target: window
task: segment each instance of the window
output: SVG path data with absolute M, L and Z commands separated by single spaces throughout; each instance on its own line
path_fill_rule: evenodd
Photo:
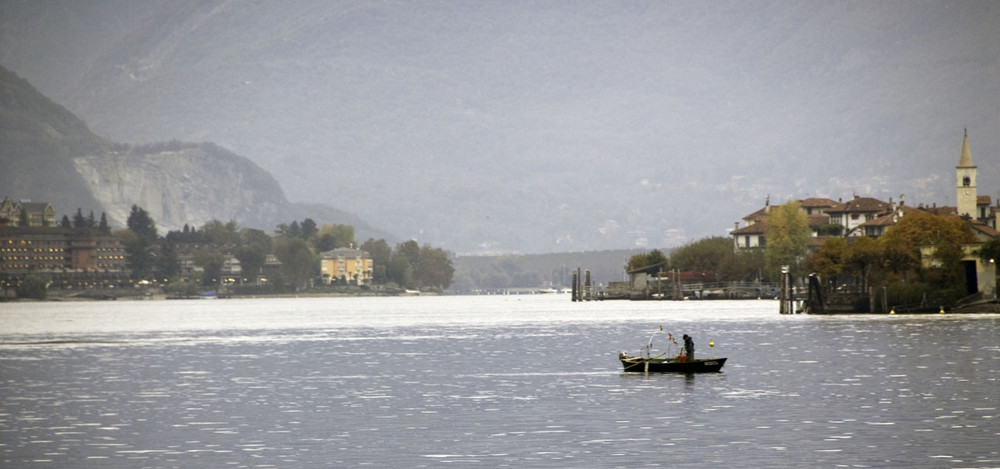
M 971 184 L 971 180 L 969 176 L 964 176 L 963 179 L 963 186 L 965 187 L 969 187 Z

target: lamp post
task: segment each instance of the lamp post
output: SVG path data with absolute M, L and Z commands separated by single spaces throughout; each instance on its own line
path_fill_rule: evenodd
M 1000 278 L 998 278 L 998 271 L 997 266 L 996 259 L 990 258 L 988 262 L 993 265 L 994 271 L 994 298 L 1000 300 Z

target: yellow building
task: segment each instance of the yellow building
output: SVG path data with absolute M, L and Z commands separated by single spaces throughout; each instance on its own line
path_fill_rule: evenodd
M 333 250 L 324 252 L 320 254 L 321 273 L 324 284 L 333 284 L 368 285 L 372 283 L 373 261 L 368 253 L 359 249 L 343 248 L 338 248 Z

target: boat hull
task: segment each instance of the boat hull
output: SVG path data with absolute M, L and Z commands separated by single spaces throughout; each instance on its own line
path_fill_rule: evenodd
M 696 373 L 719 372 L 728 358 L 699 359 L 688 361 L 680 361 L 674 358 L 653 358 L 635 357 L 622 353 L 619 357 L 625 372 L 653 372 L 660 373 L 664 372 L 685 373 Z

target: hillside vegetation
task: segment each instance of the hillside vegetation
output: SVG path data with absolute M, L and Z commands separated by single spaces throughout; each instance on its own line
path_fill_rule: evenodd
M 51 203 L 65 213 L 76 207 L 88 207 L 96 210 L 100 207 L 73 165 L 73 158 L 104 153 L 111 145 L 92 133 L 85 123 L 41 94 L 25 80 L 6 68 L 0 67 L 0 157 L 0 196 Z

